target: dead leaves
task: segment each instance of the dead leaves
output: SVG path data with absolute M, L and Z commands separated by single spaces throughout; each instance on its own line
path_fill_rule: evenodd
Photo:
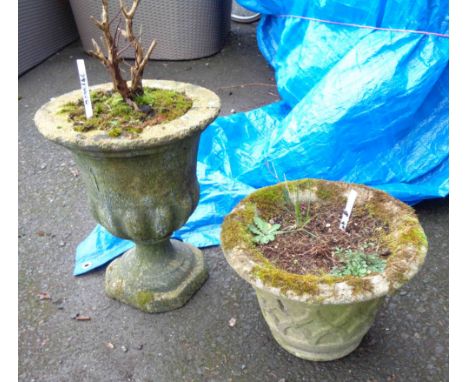
M 77 321 L 90 321 L 91 319 L 92 318 L 86 315 L 83 315 L 79 313 L 78 313 L 73 317 L 71 318 Z
M 49 294 L 47 293 L 49 292 L 41 292 L 38 294 L 39 300 L 50 300 L 51 298 Z

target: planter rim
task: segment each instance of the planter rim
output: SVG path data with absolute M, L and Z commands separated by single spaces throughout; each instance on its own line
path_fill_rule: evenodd
M 94 130 L 83 133 L 74 131 L 71 123 L 67 119 L 66 115 L 58 114 L 58 110 L 67 102 L 78 100 L 82 95 L 80 89 L 52 98 L 37 111 L 34 118 L 35 123 L 40 133 L 50 140 L 67 147 L 71 149 L 90 152 L 119 152 L 142 151 L 187 137 L 203 130 L 216 118 L 220 110 L 220 98 L 213 92 L 203 87 L 183 82 L 160 80 L 143 80 L 143 86 L 177 91 L 184 94 L 192 100 L 193 105 L 185 114 L 169 122 L 148 126 L 144 128 L 142 133 L 135 138 L 123 137 L 109 137 L 106 132 Z M 105 83 L 90 87 L 90 90 L 112 90 L 112 83 Z
M 282 190 L 284 183 L 262 188 L 254 192 L 240 202 L 224 220 L 221 233 L 221 244 L 226 260 L 235 271 L 255 288 L 289 300 L 313 304 L 347 304 L 375 299 L 392 293 L 411 279 L 419 270 L 424 262 L 428 247 L 426 236 L 413 209 L 409 206 L 380 190 L 357 184 L 317 179 L 302 179 L 297 181 L 288 181 L 288 187 L 298 189 L 300 201 L 320 202 L 325 200 L 322 190 L 332 190 L 345 200 L 350 190 L 354 189 L 359 193 L 354 206 L 368 208 L 376 205 L 380 206 L 380 218 L 389 225 L 389 232 L 383 239 L 391 251 L 384 272 L 371 274 L 364 277 L 347 276 L 341 277 L 328 275 L 301 275 L 288 272 L 275 266 L 265 258 L 252 242 L 252 235 L 248 230 L 247 225 L 252 223 L 253 213 L 258 203 L 262 203 L 276 191 Z

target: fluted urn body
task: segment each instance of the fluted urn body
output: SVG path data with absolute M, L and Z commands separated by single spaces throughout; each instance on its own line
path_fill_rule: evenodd
M 384 297 L 402 286 L 415 275 L 423 264 L 427 250 L 427 239 L 413 209 L 383 192 L 362 185 L 313 179 L 304 179 L 263 188 L 256 191 L 240 202 L 225 219 L 222 226 L 221 241 L 224 254 L 231 267 L 255 289 L 261 310 L 274 338 L 284 349 L 298 357 L 315 361 L 328 361 L 346 356 L 356 348 L 372 325 Z M 381 241 L 391 251 L 384 271 L 360 277 L 350 276 L 333 276 L 329 274 L 292 274 L 270 262 L 254 244 L 249 227 L 256 213 L 270 217 L 282 215 L 288 206 L 285 196 L 286 188 L 302 202 L 323 204 L 330 200 L 340 200 L 343 206 L 351 189 L 357 191 L 358 195 L 354 208 L 379 217 L 388 227 L 388 233 L 382 234 Z
M 115 236 L 134 241 L 136 246 L 114 261 L 107 267 L 105 285 L 107 295 L 148 312 L 161 312 L 181 307 L 200 288 L 208 275 L 202 252 L 190 245 L 170 239 L 171 234 L 184 224 L 196 207 L 199 199 L 199 187 L 196 175 L 197 154 L 200 134 L 219 113 L 220 99 L 211 91 L 194 85 L 169 81 L 144 81 L 144 86 L 173 90 L 183 93 L 192 100 L 192 108 L 184 115 L 167 123 L 146 127 L 137 138 L 113 138 L 101 131 L 76 133 L 64 116 L 57 113 L 61 106 L 80 97 L 80 91 L 72 92 L 52 100 L 41 108 L 34 118 L 39 130 L 45 137 L 70 149 L 78 165 L 85 185 L 92 214 L 99 223 Z M 94 87 L 101 89 L 111 89 L 111 83 Z

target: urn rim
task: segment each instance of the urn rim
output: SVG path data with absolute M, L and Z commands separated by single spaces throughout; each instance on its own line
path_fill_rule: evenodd
M 143 150 L 159 146 L 191 136 L 204 130 L 217 116 L 220 110 L 220 98 L 212 91 L 203 87 L 188 83 L 164 80 L 143 80 L 143 86 L 176 91 L 184 94 L 192 100 L 192 107 L 183 115 L 169 122 L 148 126 L 136 138 L 124 137 L 110 137 L 104 131 L 94 130 L 83 133 L 73 130 L 72 123 L 67 120 L 67 116 L 57 112 L 65 103 L 78 100 L 82 95 L 80 88 L 57 97 L 52 98 L 37 111 L 34 118 L 35 123 L 40 133 L 48 139 L 71 149 L 88 152 L 123 152 Z M 112 90 L 112 83 L 105 83 L 90 87 L 90 90 Z

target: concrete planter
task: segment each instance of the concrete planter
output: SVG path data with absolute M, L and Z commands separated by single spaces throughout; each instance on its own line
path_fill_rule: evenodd
M 170 81 L 144 81 L 144 86 L 174 90 L 184 93 L 193 100 L 193 106 L 186 114 L 177 119 L 161 125 L 147 127 L 137 138 L 111 138 L 103 131 L 75 132 L 65 116 L 56 113 L 65 102 L 77 100 L 82 95 L 80 90 L 65 94 L 48 102 L 35 115 L 36 126 L 45 137 L 71 150 L 78 166 L 86 189 L 92 213 L 96 220 L 115 236 L 132 240 L 136 243 L 136 247 L 111 263 L 106 270 L 105 288 L 107 295 L 147 312 L 161 312 L 175 309 L 185 304 L 204 282 L 208 275 L 202 252 L 190 245 L 169 239 L 173 231 L 181 227 L 195 209 L 199 199 L 199 187 L 196 175 L 196 160 L 200 134 L 220 111 L 220 100 L 214 93 L 204 88 L 189 84 Z M 92 87 L 102 89 L 111 89 L 111 83 Z
M 264 317 L 275 339 L 284 349 L 300 358 L 317 361 L 333 360 L 346 356 L 356 348 L 373 323 L 377 311 L 385 296 L 399 288 L 413 277 L 422 265 L 427 251 L 427 239 L 412 208 L 383 192 L 360 185 L 311 179 L 289 182 L 289 188 L 297 190 L 296 196 L 302 200 L 310 200 L 314 203 L 321 203 L 329 198 L 341 198 L 344 207 L 347 194 L 352 187 L 359 193 L 354 209 L 361 208 L 377 216 L 389 225 L 389 233 L 381 238 L 391 250 L 384 272 L 363 277 L 346 276 L 342 277 L 292 274 L 276 267 L 267 260 L 252 242 L 252 237 L 247 227 L 252 221 L 256 208 L 259 213 L 281 214 L 281 206 L 284 202 L 284 185 L 280 184 L 258 190 L 240 202 L 223 223 L 221 238 L 223 251 L 228 262 L 237 273 L 254 287 Z

